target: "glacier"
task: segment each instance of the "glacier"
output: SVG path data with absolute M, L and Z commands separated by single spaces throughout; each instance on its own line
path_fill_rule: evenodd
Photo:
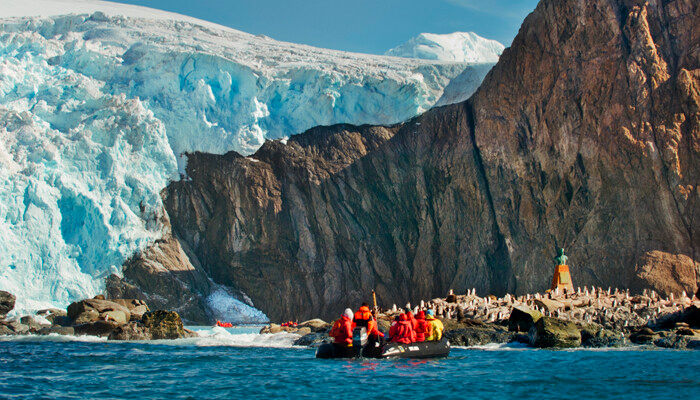
M 0 235 L 0 288 L 17 294 L 17 312 L 64 306 L 75 300 L 96 295 L 104 290 L 104 276 L 120 272 L 123 261 L 162 236 L 164 215 L 160 192 L 171 181 L 183 178 L 187 153 L 198 151 L 221 154 L 232 150 L 248 156 L 269 139 L 284 138 L 315 126 L 342 123 L 392 124 L 403 121 L 436 105 L 466 100 L 477 88 L 494 63 L 434 61 L 356 54 L 282 42 L 174 14 L 129 5 L 87 0 L 0 0 Z M 234 309 L 254 319 L 261 315 L 219 291 L 208 300 L 214 310 Z M 61 11 L 74 14 L 52 15 Z
M 385 52 L 385 55 L 408 58 L 415 58 L 419 59 L 473 63 L 496 63 L 506 47 L 499 42 L 481 37 L 473 32 L 455 32 L 450 34 L 440 34 L 422 33 L 406 42 Z

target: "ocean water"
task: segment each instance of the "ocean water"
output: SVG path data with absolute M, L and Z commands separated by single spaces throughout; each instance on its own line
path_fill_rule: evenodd
M 614 350 L 572 350 L 560 351 L 538 350 L 515 346 L 489 346 L 453 349 L 449 358 L 434 360 L 316 360 L 312 349 L 290 346 L 296 336 L 288 334 L 257 335 L 258 328 L 231 329 L 215 328 L 199 328 L 200 338 L 175 341 L 111 342 L 101 339 L 48 337 L 0 338 L 0 399 L 69 399 L 80 398 L 119 399 L 263 399 L 273 398 L 308 399 L 352 399 L 356 398 L 415 399 L 649 399 L 666 397 L 696 399 L 700 390 L 700 352 L 633 348 Z

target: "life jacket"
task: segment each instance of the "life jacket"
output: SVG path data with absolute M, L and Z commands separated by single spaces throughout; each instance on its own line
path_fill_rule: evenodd
M 431 326 L 431 331 L 430 335 L 426 335 L 426 341 L 440 341 L 442 337 L 442 332 L 444 328 L 442 322 L 434 317 L 430 316 L 426 316 L 426 320 Z
M 414 314 L 410 311 L 406 313 L 408 319 L 411 323 L 414 330 L 414 332 L 417 328 L 417 320 L 414 316 Z
M 432 325 L 427 322 L 424 317 L 424 312 L 420 311 L 416 317 L 417 327 L 415 331 L 416 333 L 416 342 L 424 342 L 426 337 L 432 334 Z
M 401 314 L 400 319 L 393 327 L 392 325 L 393 334 L 390 341 L 392 342 L 408 344 L 416 341 L 415 333 L 413 330 L 412 325 L 405 314 Z
M 343 316 L 335 322 L 329 334 L 329 336 L 333 337 L 335 343 L 339 344 L 348 345 L 346 346 L 352 345 L 353 339 L 352 330 L 353 332 L 353 324 L 351 320 L 345 316 Z
M 354 322 L 356 326 L 364 327 L 368 327 L 368 324 L 372 317 L 371 311 L 370 311 L 368 306 L 362 306 L 354 315 Z

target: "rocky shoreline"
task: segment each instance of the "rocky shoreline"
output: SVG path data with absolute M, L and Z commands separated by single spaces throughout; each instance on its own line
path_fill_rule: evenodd
M 6 321 L 6 316 L 14 307 L 16 296 L 4 291 L 0 291 L 0 335 L 47 335 L 54 334 L 80 336 L 84 335 L 106 337 L 110 340 L 142 340 L 175 339 L 197 337 L 196 333 L 185 328 L 179 315 L 175 311 L 158 310 L 151 311 L 145 301 L 134 299 L 106 299 L 102 295 L 70 304 L 66 310 L 56 309 L 39 310 L 35 315 L 29 315 Z
M 553 293 L 518 296 L 507 295 L 501 299 L 494 296 L 478 297 L 473 289 L 465 295 L 450 294 L 445 298 L 437 298 L 414 307 L 408 304 L 403 308 L 393 307 L 389 310 L 381 310 L 378 319 L 379 328 L 385 332 L 396 315 L 408 309 L 413 311 L 433 309 L 445 326 L 444 335 L 455 346 L 471 346 L 520 342 L 536 348 L 617 347 L 629 345 L 651 345 L 664 348 L 687 349 L 700 349 L 700 299 L 696 296 L 690 297 L 683 293 L 677 297 L 673 295 L 664 298 L 655 292 L 645 290 L 642 294 L 632 295 L 627 291 L 598 288 L 583 288 L 572 294 Z M 272 324 L 263 328 L 260 333 L 274 333 L 285 331 L 303 335 L 294 344 L 314 347 L 328 339 L 330 324 L 318 319 L 301 322 L 297 327 L 288 327 Z

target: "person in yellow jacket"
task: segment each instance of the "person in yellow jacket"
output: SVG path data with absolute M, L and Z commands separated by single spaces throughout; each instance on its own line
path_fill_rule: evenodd
M 442 323 L 439 319 L 435 318 L 433 310 L 427 310 L 425 319 L 432 327 L 430 335 L 425 338 L 425 341 L 440 341 L 442 337 L 442 334 L 444 327 Z

